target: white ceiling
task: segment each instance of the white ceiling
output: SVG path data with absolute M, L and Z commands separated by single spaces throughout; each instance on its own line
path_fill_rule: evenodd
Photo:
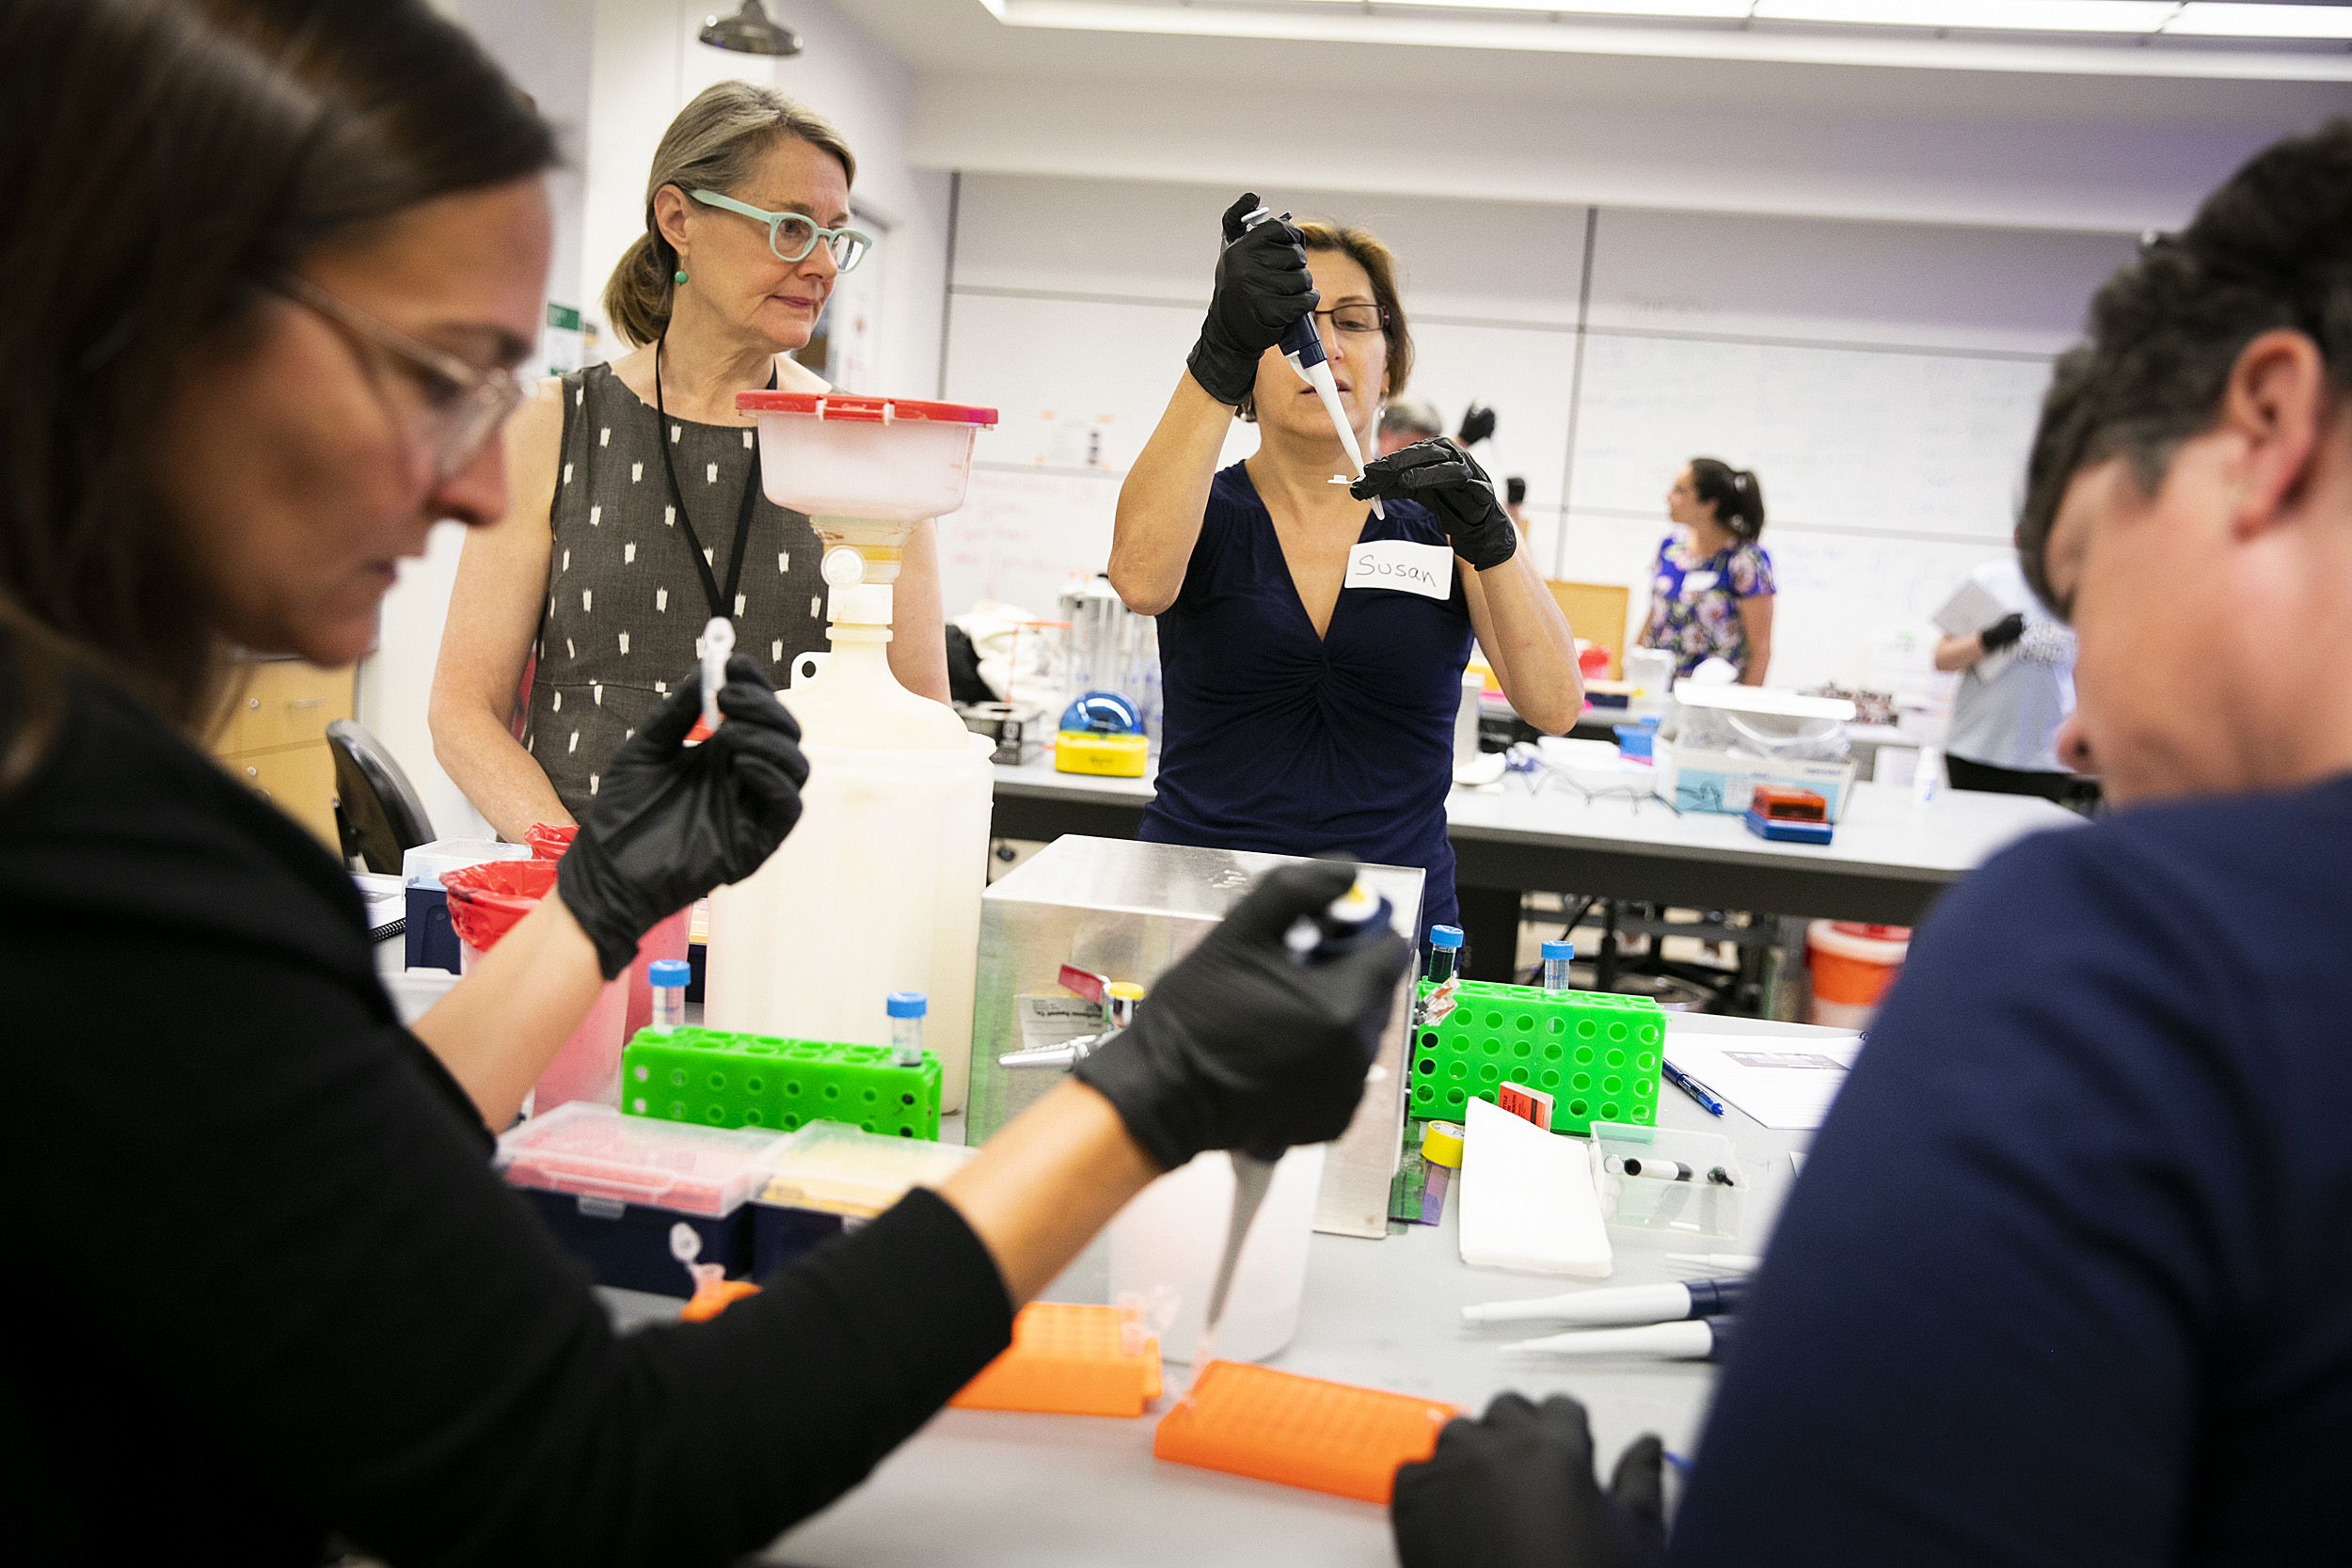
M 2352 109 L 2352 83 L 2122 76 L 2100 71 L 2057 77 L 2044 71 L 1957 71 L 1815 63 L 1559 53 L 1296 39 L 1246 39 L 1007 26 L 978 0 L 848 0 L 842 8 L 919 76 L 983 76 L 1220 86 L 1360 83 L 1368 112 L 1388 104 L 1407 110 L 1414 98 L 1494 94 L 1591 105 L 1614 102 L 1654 108 L 1680 102 L 1775 110 L 1802 104 L 1811 114 L 1867 111 L 2050 119 L 2306 126 Z M 794 0 L 775 0 L 778 14 L 787 19 Z

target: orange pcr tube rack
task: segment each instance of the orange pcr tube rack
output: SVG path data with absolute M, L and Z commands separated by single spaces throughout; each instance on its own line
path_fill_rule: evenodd
M 1162 1392 L 1161 1367 L 1157 1340 L 1148 1335 L 1138 1314 L 1117 1307 L 1040 1302 L 1024 1307 L 1015 1316 L 1011 1345 L 948 1402 L 961 1408 L 1134 1418 Z
M 1386 1505 L 1399 1464 L 1428 1459 L 1443 1425 L 1461 1412 L 1454 1405 L 1411 1396 L 1315 1379 L 1253 1365 L 1216 1361 L 1200 1368 L 1190 1391 L 1158 1423 L 1153 1447 L 1155 1457 Z

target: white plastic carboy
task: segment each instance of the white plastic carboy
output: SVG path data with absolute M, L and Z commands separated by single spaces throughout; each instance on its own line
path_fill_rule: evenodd
M 993 781 L 990 738 L 971 733 L 949 706 L 907 691 L 889 671 L 893 590 L 904 543 L 914 523 L 961 506 L 976 430 L 994 425 L 995 409 L 872 397 L 757 391 L 738 394 L 738 407 L 756 414 L 764 490 L 773 503 L 809 515 L 825 549 L 823 574 L 830 589 L 829 655 L 802 655 L 781 697 L 800 725 L 810 768 L 799 824 L 755 876 L 710 895 L 705 1018 L 710 1027 L 827 1041 L 891 1045 L 875 996 L 919 990 L 929 999 L 927 1045 L 942 1063 L 942 1110 L 960 1110 L 966 1089 L 981 897 L 985 885 Z

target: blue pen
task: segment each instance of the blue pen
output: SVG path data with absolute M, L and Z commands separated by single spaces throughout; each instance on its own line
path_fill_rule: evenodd
M 1724 1103 L 1705 1085 L 1661 1058 L 1661 1074 L 1671 1083 L 1689 1096 L 1711 1115 L 1721 1117 L 1724 1113 Z

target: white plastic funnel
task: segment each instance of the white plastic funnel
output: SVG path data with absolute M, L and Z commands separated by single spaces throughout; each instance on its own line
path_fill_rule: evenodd
M 737 407 L 756 416 L 764 493 L 774 504 L 808 514 L 828 547 L 844 543 L 857 548 L 866 562 L 866 582 L 894 582 L 901 546 L 913 523 L 954 512 L 963 504 L 976 433 L 997 422 L 996 409 L 929 401 L 761 390 L 737 393 Z

